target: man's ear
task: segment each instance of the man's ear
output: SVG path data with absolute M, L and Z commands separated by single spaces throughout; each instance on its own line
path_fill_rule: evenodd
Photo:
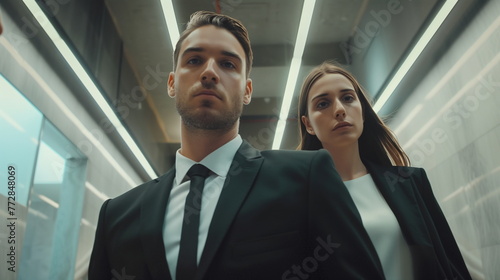
M 311 135 L 315 135 L 314 129 L 313 129 L 307 116 L 301 116 L 301 120 L 305 127 L 307 132 Z
M 245 91 L 243 99 L 243 103 L 246 105 L 250 104 L 251 100 L 251 98 L 253 91 L 253 86 L 252 81 L 251 79 L 247 79 L 246 84 Z
M 173 98 L 174 96 L 175 98 L 175 89 L 174 84 L 175 84 L 174 80 L 175 76 L 174 72 L 170 72 L 169 75 L 167 85 L 168 91 L 168 95 Z

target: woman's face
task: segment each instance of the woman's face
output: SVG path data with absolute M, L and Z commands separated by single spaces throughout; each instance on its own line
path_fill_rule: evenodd
M 345 147 L 356 144 L 363 131 L 363 116 L 362 107 L 359 99 L 351 82 L 345 76 L 336 73 L 334 74 L 326 74 L 314 83 L 308 95 L 307 104 L 308 116 L 301 116 L 301 119 L 309 134 L 316 135 L 321 142 L 324 148 L 334 148 Z

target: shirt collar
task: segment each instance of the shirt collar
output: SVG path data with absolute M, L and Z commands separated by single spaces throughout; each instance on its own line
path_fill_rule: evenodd
M 208 168 L 214 173 L 218 176 L 226 177 L 233 160 L 234 156 L 241 145 L 243 141 L 239 133 L 236 137 L 208 155 L 199 162 Z M 175 185 L 179 185 L 183 180 L 191 166 L 198 163 L 180 154 L 180 148 L 176 153 L 175 167 L 176 171 L 176 176 L 174 182 Z

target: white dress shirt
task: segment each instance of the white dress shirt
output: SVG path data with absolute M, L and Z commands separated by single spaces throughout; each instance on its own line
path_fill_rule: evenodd
M 370 174 L 348 181 L 344 182 L 361 216 L 363 224 L 371 240 L 374 245 L 381 262 L 386 279 L 391 280 L 398 280 L 402 279 L 409 280 L 413 280 L 413 272 L 411 256 L 409 247 L 405 241 L 398 222 L 394 214 L 381 194 L 375 184 Z
M 211 153 L 199 162 L 211 170 L 211 174 L 206 178 L 202 198 L 199 228 L 197 262 L 199 263 L 207 237 L 209 227 L 228 172 L 234 157 L 242 142 L 241 136 L 240 135 Z M 176 272 L 184 211 L 185 201 L 189 191 L 190 183 L 186 176 L 188 171 L 196 162 L 180 154 L 179 149 L 176 154 L 175 167 L 176 172 L 168 202 L 163 227 L 163 238 L 167 260 L 172 279 L 176 280 Z

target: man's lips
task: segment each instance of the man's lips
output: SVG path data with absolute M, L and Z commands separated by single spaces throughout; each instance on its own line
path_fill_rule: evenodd
M 219 99 L 221 99 L 221 98 L 216 92 L 208 90 L 204 90 L 199 92 L 194 95 L 195 97 L 198 96 L 211 96 L 215 97 Z
M 332 129 L 335 130 L 346 127 L 350 127 L 353 125 L 347 122 L 340 122 L 342 123 L 338 123 L 337 125 L 334 125 L 336 126 Z

